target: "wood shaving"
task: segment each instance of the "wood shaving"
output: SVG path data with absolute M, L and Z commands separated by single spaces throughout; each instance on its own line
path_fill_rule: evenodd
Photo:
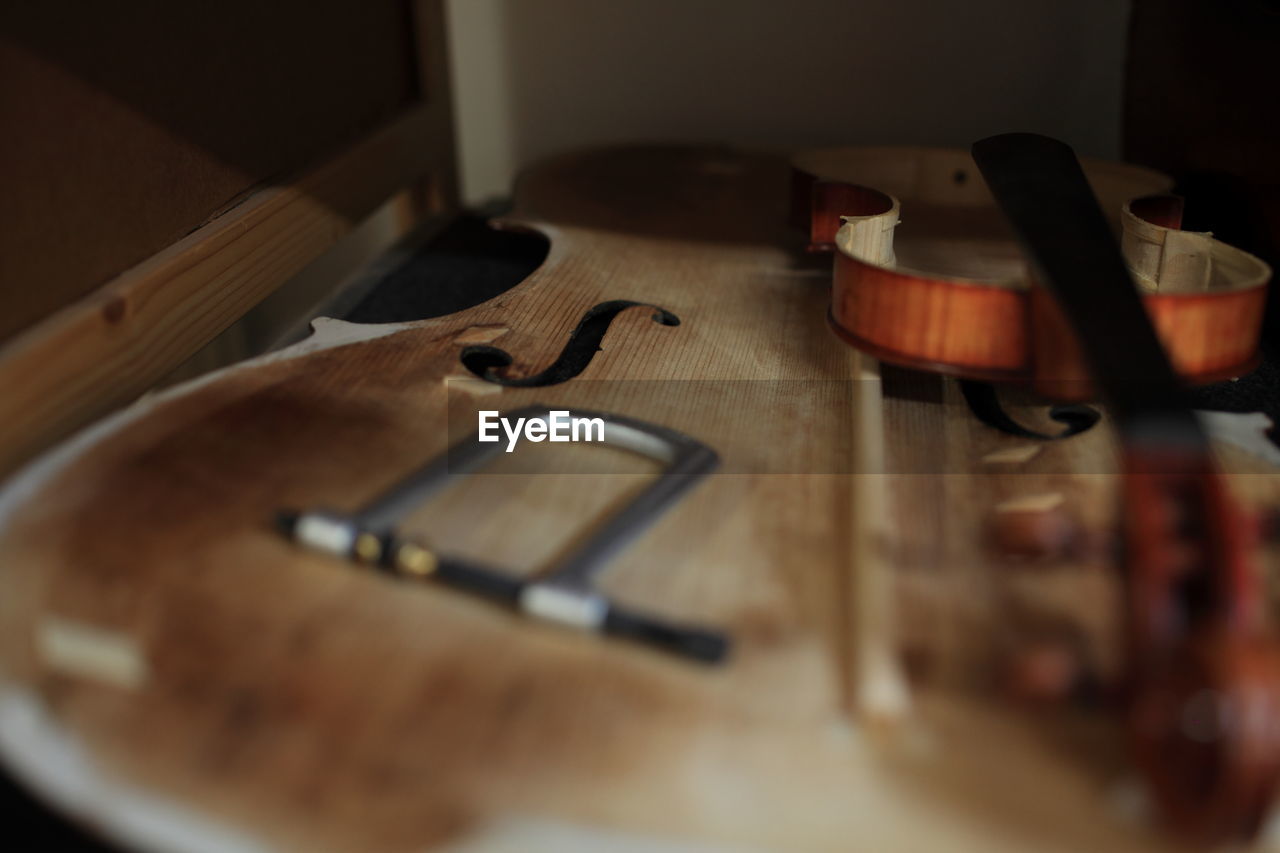
M 1061 506 L 1065 502 L 1064 494 L 1057 492 L 1016 497 L 999 502 L 995 507 L 995 511 L 1000 513 L 1015 512 L 1045 512 Z
M 463 393 L 472 396 L 486 396 L 501 393 L 503 389 L 502 385 L 486 381 L 470 375 L 454 375 L 443 378 L 447 391 Z
M 148 669 L 146 659 L 133 639 L 121 633 L 50 616 L 41 621 L 36 630 L 36 650 L 43 662 L 51 669 L 61 673 L 127 689 L 136 689 L 147 681 Z
M 457 334 L 453 339 L 454 344 L 475 344 L 490 343 L 509 332 L 509 326 L 496 325 L 481 325 L 468 327 Z
M 1019 464 L 1027 462 L 1040 453 L 1041 446 L 1033 444 L 1029 444 L 997 449 L 988 453 L 981 458 L 983 462 L 989 464 L 999 464 L 1006 463 Z

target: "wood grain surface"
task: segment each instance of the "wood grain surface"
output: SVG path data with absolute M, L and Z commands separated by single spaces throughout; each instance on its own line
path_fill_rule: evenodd
M 202 7 L 146 0 L 111 5 L 66 3 L 10 4 L 0 10 L 0 126 L 0 182 L 7 202 L 0 214 L 0 281 L 4 285 L 0 343 L 5 341 L 188 234 L 256 186 L 281 180 L 332 156 L 428 96 L 416 87 L 415 65 L 433 62 L 429 53 L 419 57 L 406 31 L 412 4 L 403 0 L 374 0 L 355 8 L 340 2 L 293 0 L 268 4 L 237 0 Z
M 0 383 L 7 389 L 0 401 L 0 473 L 7 473 L 42 448 L 138 396 L 358 225 L 378 204 L 413 181 L 444 170 L 447 147 L 438 142 L 449 132 L 444 113 L 423 107 L 409 111 L 342 154 L 290 182 L 258 189 L 229 211 L 0 347 Z
M 1027 716 L 993 686 L 1005 648 L 1020 637 L 1019 607 L 1077 630 L 1103 676 L 1113 670 L 1115 579 L 1101 562 L 1008 568 L 989 557 L 980 530 L 998 501 L 1053 493 L 1103 536 L 1112 481 L 1106 429 L 1048 446 L 1024 462 L 990 462 L 1025 444 L 975 424 L 943 380 L 896 375 L 883 402 L 877 370 L 826 329 L 829 276 L 785 229 L 787 165 L 779 158 L 707 148 L 621 148 L 554 159 L 522 178 L 510 227 L 536 228 L 551 240 L 547 261 L 521 285 L 479 306 L 441 319 L 374 328 L 321 320 L 316 336 L 292 349 L 147 399 L 79 437 L 15 478 L 0 498 L 0 754 L 30 785 L 113 837 L 147 849 L 514 850 L 1148 849 L 1161 845 L 1159 833 L 1115 808 L 1114 783 L 1125 775 L 1104 706 L 1059 705 Z M 605 587 L 620 600 L 729 629 L 737 643 L 732 661 L 718 670 L 683 663 L 640 648 L 546 628 L 441 587 L 409 587 L 294 548 L 270 526 L 279 507 L 355 507 L 474 427 L 476 409 L 513 409 L 532 402 L 607 409 L 679 429 L 715 447 L 725 465 L 615 560 Z M 653 471 L 610 450 L 542 445 L 511 456 L 415 513 L 406 524 L 444 549 L 483 557 L 523 573 L 544 565 L 591 519 L 623 498 Z M 675 313 L 679 326 L 657 324 L 647 306 L 622 312 L 579 378 L 546 388 L 502 388 L 475 380 L 458 362 L 462 347 L 485 342 L 513 355 L 513 375 L 533 375 L 552 362 L 588 308 L 626 298 Z M 911 714 L 901 714 L 899 649 L 916 681 Z M 114 656 L 88 664 L 75 643 L 88 635 Z M 1244 478 L 1257 497 L 1275 497 L 1270 475 Z

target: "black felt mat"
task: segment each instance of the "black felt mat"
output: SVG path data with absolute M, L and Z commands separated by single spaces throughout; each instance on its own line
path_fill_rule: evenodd
M 400 322 L 442 316 L 469 308 L 506 291 L 529 275 L 545 259 L 549 243 L 540 235 L 511 231 L 497 231 L 489 228 L 485 218 L 466 214 L 456 220 L 419 251 L 410 256 L 407 262 L 387 275 L 342 319 L 360 323 Z

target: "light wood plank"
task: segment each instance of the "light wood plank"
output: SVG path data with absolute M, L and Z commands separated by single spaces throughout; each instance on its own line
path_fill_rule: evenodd
M 0 352 L 0 471 L 6 474 L 28 456 L 116 407 L 138 396 L 353 228 L 382 201 L 403 186 L 430 173 L 450 171 L 448 112 L 420 106 L 292 183 L 263 187 L 185 238 L 18 337 Z

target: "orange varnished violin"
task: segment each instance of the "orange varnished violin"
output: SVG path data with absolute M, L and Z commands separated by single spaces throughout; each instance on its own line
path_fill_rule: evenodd
M 1072 334 L 1043 290 L 1032 286 L 1025 262 L 1013 246 L 967 153 L 934 149 L 845 151 L 832 149 L 804 154 L 794 160 L 792 219 L 807 230 L 810 250 L 835 252 L 832 327 L 848 342 L 884 361 L 971 379 L 1026 384 L 1055 399 L 1081 400 L 1091 395 L 1087 373 Z M 1162 194 L 1170 187 L 1165 177 L 1137 167 L 1091 161 L 1084 170 L 1121 235 L 1127 265 L 1143 290 L 1146 308 L 1179 373 L 1195 384 L 1243 376 L 1255 366 L 1269 271 L 1265 263 L 1206 234 L 1181 231 L 1182 200 Z

